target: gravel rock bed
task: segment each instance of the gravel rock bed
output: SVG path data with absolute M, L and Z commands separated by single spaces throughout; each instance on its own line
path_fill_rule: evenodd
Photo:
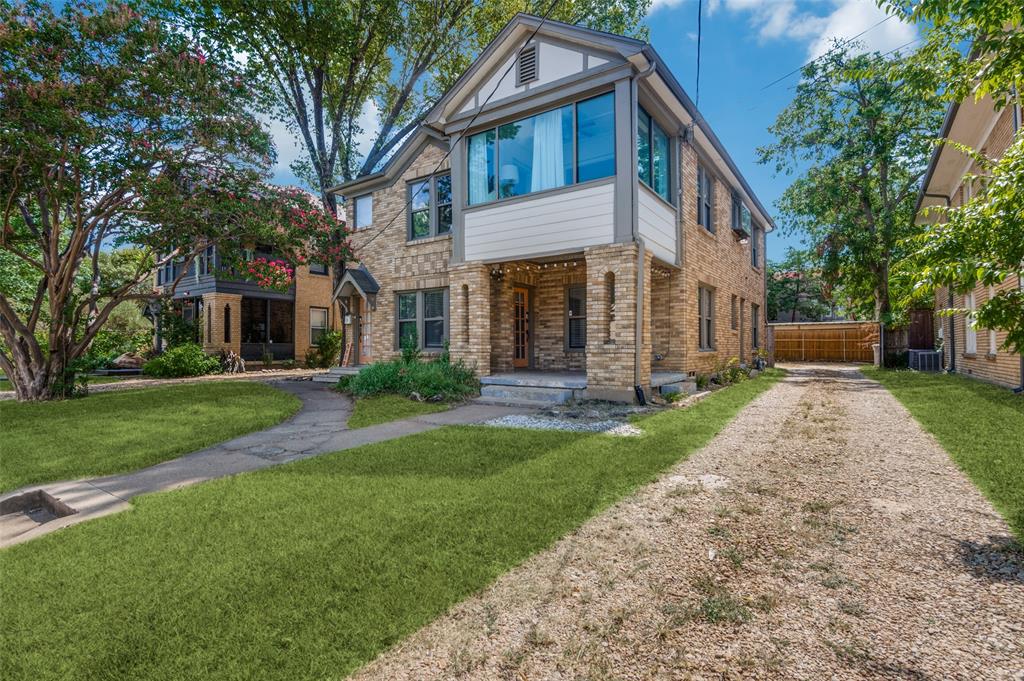
M 359 679 L 1023 679 L 1024 667 L 1024 558 L 1010 540 L 1006 524 L 939 446 L 885 389 L 852 368 L 803 366 L 754 401 L 706 447 L 633 496 L 622 501 L 404 641 L 359 672 Z
M 576 432 L 600 433 L 619 436 L 637 436 L 643 433 L 640 429 L 628 423 L 615 420 L 587 421 L 589 420 L 559 418 L 540 416 L 516 415 L 509 415 L 487 421 L 482 425 L 501 427 L 507 427 L 543 430 L 560 430 Z

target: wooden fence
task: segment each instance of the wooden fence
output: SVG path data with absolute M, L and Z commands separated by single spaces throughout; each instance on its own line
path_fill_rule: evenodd
M 875 322 L 808 322 L 810 323 L 769 324 L 769 346 L 773 351 L 773 361 L 874 362 L 872 344 L 879 344 L 879 325 Z

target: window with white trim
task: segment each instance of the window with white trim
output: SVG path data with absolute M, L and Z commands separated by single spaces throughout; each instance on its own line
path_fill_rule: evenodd
M 328 327 L 328 308 L 310 307 L 309 312 L 310 340 L 310 344 L 315 345 Z
M 353 222 L 356 229 L 364 229 L 370 227 L 373 221 L 373 198 L 372 194 L 366 194 L 354 198 L 353 213 Z

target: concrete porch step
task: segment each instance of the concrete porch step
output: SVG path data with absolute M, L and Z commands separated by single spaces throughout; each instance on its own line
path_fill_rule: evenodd
M 511 398 L 504 398 L 480 396 L 473 399 L 474 404 L 516 407 L 531 409 L 541 409 L 550 407 L 555 403 L 543 400 L 534 400 Z
M 494 385 L 484 384 L 481 388 L 481 397 L 505 400 L 519 400 L 550 405 L 564 403 L 573 398 L 573 390 L 568 388 L 536 386 Z
M 332 367 L 323 373 L 313 376 L 312 382 L 336 384 L 342 377 L 354 375 L 359 372 L 360 367 Z

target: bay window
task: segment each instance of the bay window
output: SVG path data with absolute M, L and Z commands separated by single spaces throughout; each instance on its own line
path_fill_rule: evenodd
M 671 203 L 672 199 L 670 189 L 670 152 L 669 137 L 649 114 L 642 107 L 638 109 L 637 143 L 638 157 L 638 173 L 640 180 L 665 200 Z
M 469 137 L 467 155 L 468 203 L 472 205 L 570 185 L 615 175 L 614 96 L 609 93 L 479 132 Z

